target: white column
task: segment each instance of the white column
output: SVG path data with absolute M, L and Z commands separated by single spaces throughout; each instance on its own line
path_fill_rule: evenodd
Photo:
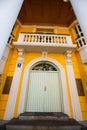
M 0 60 L 1 58 L 6 45 L 11 32 L 14 24 L 16 20 L 21 7 L 24 0 L 7 0 L 9 1 L 5 0 L 1 0 L 0 3 Z
M 8 100 L 5 113 L 4 118 L 4 120 L 11 120 L 9 119 L 13 118 L 14 112 L 16 101 L 17 96 L 18 92 L 18 88 L 19 86 L 20 80 L 22 69 L 23 64 L 24 60 L 23 55 L 23 51 L 24 50 L 20 49 L 18 55 L 18 60 L 17 61 L 15 70 L 12 82 L 10 91 Z
M 70 0 L 72 6 L 75 14 L 77 18 L 82 30 L 86 40 L 87 42 L 87 0 Z
M 11 47 L 7 44 L 4 50 L 4 52 L 1 59 L 0 60 L 0 73 L 2 76 L 4 69 L 5 66 L 9 53 Z
M 82 120 L 82 116 L 80 106 L 78 95 L 77 90 L 76 83 L 75 79 L 74 72 L 71 59 L 71 51 L 67 51 L 66 54 L 66 66 L 68 78 L 69 85 L 70 89 L 70 93 L 71 97 L 72 105 L 74 117 L 77 121 L 81 121 Z

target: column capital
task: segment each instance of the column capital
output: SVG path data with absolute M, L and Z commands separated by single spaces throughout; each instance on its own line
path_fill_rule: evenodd
M 72 64 L 71 55 L 72 57 L 72 51 L 66 51 L 65 55 L 66 59 L 66 64 Z
M 18 49 L 18 56 L 17 63 L 23 63 L 24 61 L 24 49 Z

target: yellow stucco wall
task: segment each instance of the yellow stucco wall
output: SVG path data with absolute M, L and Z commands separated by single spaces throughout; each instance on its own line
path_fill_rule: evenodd
M 81 78 L 82 80 L 85 93 L 85 96 L 81 96 L 79 97 L 80 103 L 83 119 L 83 120 L 87 120 L 87 96 L 85 86 L 83 80 L 83 75 L 86 71 L 85 65 L 83 65 L 80 58 L 79 53 L 76 48 L 76 50 L 73 52 L 72 57 L 72 61 L 74 70 L 75 78 Z M 6 63 L 4 71 L 4 74 L 3 87 L 7 76 L 13 76 L 14 74 L 15 67 L 18 55 L 17 48 L 16 50 L 14 46 L 13 47 L 10 52 Z M 22 85 L 23 76 L 24 72 L 24 70 L 27 64 L 28 64 L 33 60 L 42 56 L 42 54 L 40 53 L 25 53 L 24 56 L 24 61 L 23 65 L 21 78 L 18 90 L 17 99 L 14 112 L 14 117 L 16 117 L 17 113 L 18 107 L 20 96 L 21 89 Z M 48 54 L 48 57 L 54 59 L 60 63 L 63 67 L 65 71 L 67 84 L 68 97 L 69 101 L 71 116 L 72 117 L 73 117 L 72 106 L 71 100 L 69 87 L 68 82 L 66 67 L 65 60 L 65 55 L 63 54 L 50 54 L 52 53 Z M 6 107 L 6 104 L 8 99 L 8 95 L 1 94 L 0 97 L 0 119 L 2 119 L 3 118 Z M 33 28 L 25 27 L 20 27 L 18 23 L 17 23 L 13 32 L 15 37 L 15 42 L 18 38 L 19 31 L 20 32 L 33 32 L 34 29 Z M 70 35 L 71 33 L 73 42 L 75 41 L 75 34 L 73 28 L 73 27 L 70 29 L 64 29 L 62 28 L 56 29 L 56 33 L 61 34 L 65 34 Z M 3 91 L 3 88 L 2 89 Z

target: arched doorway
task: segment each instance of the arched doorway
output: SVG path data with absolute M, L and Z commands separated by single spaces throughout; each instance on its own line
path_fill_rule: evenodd
M 33 66 L 30 71 L 29 80 L 28 93 L 26 105 L 25 111 L 30 112 L 61 112 L 62 110 L 62 98 L 61 100 L 62 95 L 60 79 L 60 73 L 58 68 L 57 68 L 49 62 L 45 62 L 47 61 L 43 62 L 40 62 L 34 65 Z
M 21 92 L 19 104 L 18 109 L 18 116 L 19 114 L 24 112 L 26 108 L 27 95 L 29 83 L 29 77 L 31 68 L 36 64 L 42 62 L 50 62 L 51 64 L 51 65 L 55 66 L 56 69 L 60 71 L 61 88 L 62 92 L 62 111 L 70 116 L 70 111 L 68 99 L 68 94 L 67 90 L 66 79 L 65 72 L 63 67 L 60 63 L 55 60 L 51 58 L 46 58 L 40 57 L 42 58 L 37 58 L 32 61 L 25 67 L 23 79 Z

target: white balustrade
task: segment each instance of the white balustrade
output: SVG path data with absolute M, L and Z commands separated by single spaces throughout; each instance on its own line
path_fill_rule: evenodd
M 80 54 L 82 62 L 82 63 L 87 64 L 87 44 L 84 38 L 84 36 L 79 38 L 74 42 L 76 42 L 78 46 L 78 50 Z
M 76 42 L 79 48 L 84 47 L 86 44 L 87 46 L 86 40 L 85 42 L 84 36 L 79 38 L 76 40 Z
M 64 44 L 72 44 L 71 37 L 66 35 L 60 35 L 46 34 L 34 34 L 20 33 L 19 35 L 18 42 L 29 43 L 51 43 Z
M 53 34 L 55 35 L 51 34 L 39 34 L 35 33 L 37 34 L 27 33 L 21 33 L 20 32 L 19 37 L 17 42 L 14 42 L 15 47 L 18 49 L 22 49 L 26 52 L 43 52 L 58 53 L 65 53 L 67 50 L 71 50 L 72 51 L 76 46 L 77 45 L 73 44 L 71 40 L 71 36 L 67 35 L 59 35 Z

